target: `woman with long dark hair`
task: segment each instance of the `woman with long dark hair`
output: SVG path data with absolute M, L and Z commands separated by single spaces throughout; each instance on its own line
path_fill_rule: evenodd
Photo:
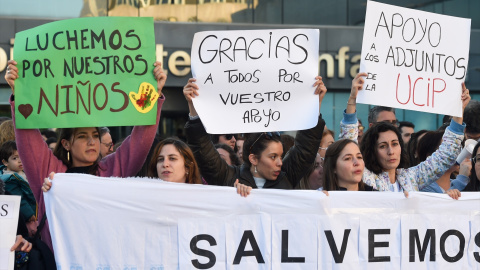
M 155 148 L 154 153 L 149 163 L 148 174 L 149 177 L 158 178 L 170 182 L 194 184 L 202 184 L 200 172 L 192 152 L 186 143 L 180 140 L 172 138 L 167 138 L 167 139 L 160 141 Z
M 188 143 L 194 154 L 203 177 L 209 184 L 225 186 L 236 186 L 238 182 L 248 187 L 259 188 L 293 189 L 299 182 L 315 159 L 325 124 L 320 114 L 317 126 L 310 129 L 299 131 L 296 136 L 295 144 L 282 161 L 283 148 L 279 132 L 267 132 L 246 134 L 242 155 L 244 164 L 240 166 L 229 166 L 219 155 L 210 139 L 193 105 L 192 99 L 200 94 L 198 86 L 193 78 L 188 81 L 183 91 L 189 106 L 190 118 L 185 127 Z M 327 90 L 319 76 L 318 76 L 314 85 L 316 88 L 315 92 L 319 97 L 320 105 Z
M 154 125 L 134 127 L 130 136 L 125 139 L 122 145 L 116 152 L 101 159 L 100 154 L 100 135 L 98 127 L 85 127 L 61 129 L 57 145 L 53 152 L 48 147 L 38 129 L 15 129 L 19 156 L 25 165 L 24 170 L 38 204 L 38 219 L 42 218 L 45 212 L 45 207 L 42 189 L 45 177 L 53 177 L 51 173 L 84 173 L 106 177 L 124 177 L 135 176 L 142 166 L 150 149 L 157 130 L 162 106 L 165 99 L 161 92 L 166 80 L 166 75 L 163 70 L 160 62 L 154 62 L 153 76 L 157 81 L 157 90 L 160 97 L 158 101 L 156 121 Z M 14 87 L 19 71 L 14 60 L 9 60 L 5 78 L 12 90 L 12 95 L 10 100 L 12 115 L 15 119 Z M 42 238 L 53 251 L 47 220 L 42 232 Z
M 397 192 L 408 191 L 417 191 L 428 185 L 436 180 L 448 170 L 454 163 L 461 149 L 461 143 L 464 137 L 463 131 L 465 127 L 462 117 L 453 117 L 449 127 L 445 131 L 442 142 L 438 150 L 425 160 L 416 166 L 408 167 L 408 159 L 401 135 L 397 127 L 390 123 L 384 122 L 376 123 L 371 126 L 364 135 L 360 147 L 365 163 L 365 168 L 363 177 L 363 181 L 368 185 L 372 186 L 380 191 L 393 191 Z M 346 130 L 341 124 L 341 133 L 344 138 L 349 138 L 355 140 L 358 135 L 358 123 L 356 120 L 356 98 L 359 90 L 362 89 L 365 79 L 366 73 L 359 73 L 352 82 L 351 93 L 347 105 L 343 122 L 353 123 L 353 128 Z M 469 91 L 462 82 L 462 93 L 461 97 L 462 107 L 462 114 L 464 109 L 470 100 Z M 346 117 L 351 120 L 345 121 Z
M 480 192 L 480 143 L 477 143 L 472 152 L 472 167 L 470 175 L 470 180 L 466 187 L 465 187 L 464 191 L 471 191 Z
M 373 187 L 366 184 L 362 181 L 365 166 L 362 154 L 356 142 L 348 139 L 342 139 L 330 145 L 326 151 L 325 155 L 323 176 L 324 182 L 323 189 L 327 191 L 341 190 L 352 191 L 374 191 Z

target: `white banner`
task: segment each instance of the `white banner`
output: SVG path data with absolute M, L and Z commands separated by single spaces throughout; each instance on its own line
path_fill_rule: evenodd
M 168 183 L 160 180 L 104 178 L 73 174 L 56 174 L 52 189 L 44 195 L 57 264 L 64 269 L 268 269 L 480 269 L 480 193 L 464 193 L 458 202 L 442 194 L 411 193 L 408 199 L 399 193 L 383 192 L 331 192 L 329 197 L 317 191 L 277 190 L 253 190 L 249 198 L 240 197 L 232 187 L 224 187 Z
M 0 270 L 14 270 L 14 252 L 9 251 L 15 242 L 18 222 L 21 196 L 0 195 Z
M 278 29 L 277 30 L 219 31 L 199 32 L 195 34 L 192 45 L 191 58 L 192 73 L 199 88 L 199 96 L 193 99 L 194 105 L 208 133 L 216 134 L 273 131 L 302 130 L 315 126 L 318 120 L 319 110 L 318 97 L 314 95 L 314 84 L 318 71 L 319 29 Z
M 357 97 L 357 102 L 433 113 L 451 115 L 460 117 L 462 113 L 462 106 L 460 98 L 462 90 L 461 84 L 466 78 L 469 54 L 471 20 L 467 19 L 437 14 L 368 1 L 364 30 L 360 67 L 360 71 L 368 73 L 363 89 Z

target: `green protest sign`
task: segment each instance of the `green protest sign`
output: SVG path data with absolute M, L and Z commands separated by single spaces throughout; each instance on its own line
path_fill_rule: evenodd
M 16 123 L 17 128 L 50 128 L 103 126 L 148 125 L 155 123 L 158 94 L 156 90 L 156 83 L 153 73 L 155 57 L 155 44 L 153 18 L 109 17 L 98 17 L 94 18 L 82 18 L 53 22 L 31 29 L 17 33 L 15 37 L 14 58 L 18 62 L 19 76 L 15 83 Z

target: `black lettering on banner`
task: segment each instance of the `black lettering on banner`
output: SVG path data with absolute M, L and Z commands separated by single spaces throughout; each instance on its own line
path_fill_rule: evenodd
M 63 50 L 66 48 L 64 47 L 58 47 L 56 43 L 57 36 L 61 34 L 65 34 L 64 33 L 63 31 L 58 31 L 60 32 L 56 32 L 53 36 L 53 38 L 52 43 L 55 48 L 55 49 L 59 50 Z
M 389 242 L 375 242 L 375 235 L 380 234 L 390 234 L 390 229 L 369 229 L 368 232 L 368 262 L 390 262 L 390 257 L 388 256 L 383 256 L 375 257 L 374 250 L 375 248 L 384 247 L 389 247 Z
M 305 37 L 307 41 L 309 40 L 307 36 L 304 34 L 297 34 L 293 39 L 293 44 L 300 48 L 303 52 L 304 51 L 305 56 L 304 59 L 298 62 L 293 62 L 289 60 L 287 61 L 290 62 L 292 64 L 296 64 L 296 65 L 304 63 L 307 60 L 308 56 L 308 51 L 302 46 L 301 46 L 298 44 L 296 42 L 297 37 L 301 36 Z
M 195 259 L 191 261 L 193 266 L 198 269 L 207 269 L 211 268 L 215 265 L 216 261 L 216 257 L 214 253 L 208 250 L 198 248 L 196 244 L 200 241 L 207 241 L 210 245 L 211 246 L 215 246 L 217 245 L 216 241 L 213 236 L 206 234 L 195 235 L 191 240 L 190 245 L 190 250 L 195 254 L 199 256 L 205 257 L 209 259 L 210 260 L 206 263 L 200 263 L 198 259 Z
M 45 43 L 44 47 L 41 46 L 40 41 L 40 35 L 37 35 L 37 44 L 39 49 L 42 50 L 42 51 L 47 49 L 48 47 L 48 33 L 46 33 Z
M 243 235 L 242 237 L 233 262 L 234 265 L 240 264 L 242 257 L 251 256 L 255 256 L 257 263 L 262 263 L 264 264 L 265 262 L 261 253 L 261 251 L 254 236 L 252 231 L 250 230 L 246 230 Z M 252 250 L 246 251 L 245 249 L 247 242 L 248 241 L 249 241 L 252 248 Z
M 251 55 L 250 54 L 250 48 L 255 41 L 260 40 L 264 45 L 265 43 L 262 39 L 258 38 L 255 39 L 251 41 L 253 42 L 249 42 L 251 43 L 249 44 L 247 52 L 248 52 L 248 57 L 255 60 L 256 59 L 258 59 L 262 57 L 263 55 L 263 54 L 262 52 L 259 56 L 255 57 Z
M 331 230 L 327 230 L 324 232 L 326 236 L 332 255 L 334 259 L 335 263 L 343 263 L 344 258 L 346 251 L 348 240 L 349 235 L 351 231 L 351 229 L 345 229 L 342 243 L 341 248 L 339 253 L 333 234 Z
M 2 212 L 0 212 L 0 216 L 7 216 L 8 214 L 8 209 L 7 211 L 8 204 L 3 204 L 1 207 Z
M 204 64 L 209 63 L 211 63 L 215 58 L 218 52 L 216 51 L 218 50 L 208 50 L 206 51 L 211 51 L 215 52 L 215 53 L 211 59 L 207 61 L 205 61 L 202 59 L 202 55 L 201 51 L 203 43 L 209 38 L 212 37 L 216 39 L 217 39 L 217 36 L 213 35 L 208 35 L 208 36 L 204 38 L 200 44 L 198 53 L 200 61 Z
M 67 29 L 66 33 L 68 45 L 68 49 L 70 50 L 72 49 L 71 42 L 74 42 L 75 46 L 76 51 L 77 50 L 79 49 L 78 45 L 77 34 L 76 30 L 73 30 L 74 35 L 72 36 L 70 36 L 70 33 Z
M 385 16 L 383 12 L 381 12 L 379 20 L 377 24 L 376 30 L 375 32 L 375 36 L 376 38 L 378 29 L 379 25 L 381 27 L 385 27 L 388 33 L 388 35 L 391 39 L 392 35 L 389 30 L 388 25 L 386 21 L 386 20 Z M 381 20 L 382 22 L 384 24 L 381 24 Z
M 278 41 L 275 50 L 275 57 L 278 58 L 278 50 L 279 48 L 283 49 L 287 52 L 287 56 L 289 59 L 290 55 L 290 41 L 288 37 L 286 36 L 282 36 Z M 287 47 L 284 47 L 280 45 L 283 39 L 286 39 L 287 43 Z
M 236 52 L 239 51 L 244 51 L 245 57 L 246 62 L 248 60 L 248 56 L 246 40 L 244 37 L 240 37 L 236 39 L 233 50 L 233 62 L 237 61 L 236 60 Z M 239 41 L 240 40 L 244 42 L 239 44 L 243 45 L 243 48 L 237 48 L 237 44 Z
M 288 252 L 288 241 L 289 237 L 288 230 L 282 230 L 282 238 L 281 257 L 281 262 L 284 263 L 305 263 L 305 257 L 289 257 Z
M 134 30 L 129 30 L 128 32 L 127 30 L 126 36 L 127 38 L 134 37 L 137 39 L 138 45 L 135 47 L 129 47 L 126 45 L 124 45 L 124 48 L 128 50 L 138 50 L 141 46 L 141 40 L 138 35 L 134 34 Z
M 234 60 L 228 56 L 228 54 L 224 52 L 227 51 L 232 47 L 232 43 L 229 39 L 225 38 L 224 38 L 220 41 L 219 50 L 219 60 L 221 64 L 222 62 L 222 54 L 226 56 L 231 62 L 234 62 Z M 222 45 L 224 41 L 228 41 L 229 45 L 228 46 L 226 49 L 222 49 Z
M 25 46 L 25 51 L 35 51 L 38 49 L 34 48 L 36 49 L 28 48 L 29 39 L 27 36 Z
M 457 62 L 457 67 L 462 69 L 464 70 L 461 77 L 457 77 L 456 79 L 460 79 L 459 80 L 464 78 L 466 75 L 466 69 L 465 65 L 459 65 L 460 60 L 465 60 L 465 58 L 459 58 Z
M 435 261 L 435 249 L 436 245 L 435 234 L 435 229 L 427 229 L 423 243 L 423 245 L 420 244 L 420 240 L 419 235 L 417 229 L 409 231 L 409 262 L 415 262 L 415 244 L 416 244 L 419 256 L 419 261 L 422 262 L 425 260 L 425 256 L 426 252 L 429 242 L 431 242 L 430 247 L 430 261 Z
M 110 46 L 112 48 L 110 49 L 117 50 L 121 47 L 122 43 L 122 38 L 119 30 L 117 29 L 110 34 L 109 43 Z M 116 45 L 115 42 L 115 36 L 118 36 L 118 42 Z
M 402 30 L 402 36 L 404 41 L 408 43 L 408 42 L 412 41 L 416 34 L 416 23 L 414 19 L 412 18 L 410 18 L 405 21 L 405 24 Z M 414 29 L 412 37 L 408 40 L 405 39 L 405 27 L 409 21 L 412 21 L 413 23 L 413 29 Z
M 91 34 L 91 45 L 92 49 L 95 49 L 95 43 L 93 42 L 97 42 L 97 43 L 101 42 L 102 47 L 105 51 L 106 49 L 106 42 L 104 30 L 101 31 L 100 35 L 97 35 L 92 29 Z
M 144 59 L 142 55 L 137 55 L 135 58 L 136 61 L 139 61 L 144 63 L 145 67 L 143 71 L 139 73 L 136 72 L 135 75 L 143 75 L 147 73 L 148 69 L 148 64 L 146 60 Z
M 213 80 L 211 72 L 205 81 L 204 84 L 206 84 L 206 82 L 210 80 L 213 85 Z
M 475 245 L 476 243 L 476 246 L 480 248 L 480 232 L 478 233 L 477 233 L 474 239 Z M 474 252 L 474 257 L 476 261 L 480 263 L 480 252 Z
M 442 234 L 440 238 L 440 251 L 443 258 L 448 262 L 453 263 L 458 261 L 462 258 L 464 254 L 465 242 L 465 238 L 463 234 L 460 231 L 451 229 L 453 230 L 449 230 Z M 455 256 L 451 257 L 446 253 L 445 247 L 445 243 L 447 239 L 449 236 L 454 236 L 458 237 L 459 241 L 459 250 L 457 254 Z
M 89 49 L 89 46 L 85 44 L 85 41 L 87 41 L 87 36 L 86 38 L 85 33 L 89 30 L 87 29 L 82 29 L 81 31 L 80 29 L 81 43 L 81 49 Z
M 421 19 L 418 19 L 420 26 L 421 30 L 422 28 L 423 33 L 422 38 L 417 42 L 414 44 L 419 44 L 423 39 L 425 36 L 427 29 L 428 21 L 426 18 L 425 22 L 426 20 L 425 24 L 425 28 L 423 28 L 422 24 L 420 20 Z

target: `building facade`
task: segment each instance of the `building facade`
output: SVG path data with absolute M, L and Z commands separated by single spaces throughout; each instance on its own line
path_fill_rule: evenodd
M 65 1 L 57 0 L 29 1 L 22 0 L 12 1 L 0 0 L 0 116 L 10 116 L 8 98 L 11 92 L 4 79 L 6 64 L 9 59 L 13 59 L 15 33 L 55 20 L 91 16 L 146 16 L 155 18 L 155 35 L 157 60 L 162 61 L 168 74 L 168 78 L 164 92 L 167 98 L 163 108 L 159 134 L 163 136 L 171 136 L 183 131 L 183 126 L 187 119 L 188 108 L 182 93 L 182 88 L 191 76 L 190 61 L 191 44 L 195 33 L 201 31 L 224 30 L 243 30 L 297 28 L 320 28 L 319 65 L 320 73 L 329 91 L 322 105 L 322 113 L 328 127 L 338 134 L 340 121 L 348 98 L 351 81 L 359 69 L 360 57 L 367 0 L 361 0 L 222 0 L 89 0 Z M 474 0 L 382 0 L 383 3 L 472 19 L 469 62 L 466 83 L 474 99 L 480 100 L 480 13 L 480 1 Z M 416 129 L 435 129 L 442 124 L 443 115 L 431 114 L 405 110 L 397 110 L 397 119 L 414 122 Z M 366 123 L 370 105 L 358 105 L 358 116 Z M 129 134 L 131 127 L 118 127 L 112 129 L 117 139 Z

